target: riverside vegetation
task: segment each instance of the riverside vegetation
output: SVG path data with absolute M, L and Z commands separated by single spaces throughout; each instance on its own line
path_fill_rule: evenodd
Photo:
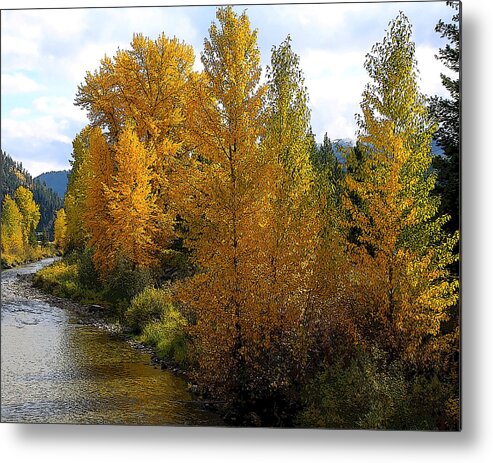
M 201 54 L 203 71 L 195 73 L 193 48 L 164 34 L 154 40 L 135 34 L 128 50 L 119 50 L 114 57 L 104 57 L 98 70 L 88 73 L 77 91 L 76 104 L 87 111 L 91 124 L 74 138 L 72 168 L 63 212 L 58 213 L 54 235 L 66 258 L 37 273 L 37 284 L 57 294 L 91 303 L 100 303 L 142 342 L 154 346 L 158 355 L 186 371 L 202 393 L 221 403 L 229 424 L 380 429 L 456 429 L 460 428 L 458 278 L 456 271 L 458 231 L 447 226 L 452 211 L 441 205 L 429 146 L 441 120 L 428 109 L 427 100 L 420 90 L 410 23 L 402 13 L 391 22 L 383 41 L 372 48 L 364 64 L 370 78 L 362 96 L 356 146 L 343 148 L 344 162 L 339 162 L 327 134 L 322 145 L 317 145 L 311 130 L 308 97 L 298 56 L 294 53 L 290 36 L 273 49 L 264 84 L 261 80 L 260 53 L 247 14 L 220 7 Z
M 15 191 L 12 198 L 8 193 L 4 195 L 2 203 L 1 224 L 1 268 L 10 268 L 26 262 L 30 262 L 55 255 L 57 252 L 57 245 L 48 241 L 46 233 L 43 233 L 43 240 L 39 242 L 35 232 L 41 217 L 39 205 L 34 201 L 33 192 L 29 189 L 21 185 Z

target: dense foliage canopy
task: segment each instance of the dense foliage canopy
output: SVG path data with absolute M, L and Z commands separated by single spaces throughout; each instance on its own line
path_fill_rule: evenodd
M 436 133 L 448 157 L 448 128 L 431 117 L 427 99 L 420 91 L 411 24 L 402 12 L 390 24 L 383 41 L 372 48 L 364 64 L 370 80 L 362 95 L 356 146 L 334 146 L 327 135 L 319 146 L 311 129 L 308 91 L 291 36 L 275 47 L 263 81 L 256 29 L 252 30 L 248 16 L 226 7 L 218 9 L 201 54 L 203 71 L 194 71 L 192 47 L 161 34 L 155 41 L 135 34 L 128 50 L 119 50 L 114 57 L 104 57 L 97 71 L 88 72 L 77 93 L 76 104 L 87 110 L 90 124 L 74 139 L 72 169 L 64 209 L 57 214 L 56 243 L 67 252 L 78 251 L 81 285 L 103 285 L 128 300 L 146 286 L 164 287 L 146 290 L 131 303 L 126 316 L 134 328 L 171 356 L 185 361 L 201 391 L 224 404 L 231 416 L 251 424 L 384 428 L 456 429 L 459 425 L 458 386 L 458 322 L 451 314 L 458 301 L 458 278 L 449 269 L 458 257 L 453 250 L 459 236 L 446 226 L 449 219 L 441 205 L 432 164 L 431 142 Z M 19 235 L 12 218 L 22 214 L 28 230 L 35 225 L 19 194 L 16 204 L 6 198 L 6 231 Z M 166 310 L 160 312 L 158 298 L 165 300 Z

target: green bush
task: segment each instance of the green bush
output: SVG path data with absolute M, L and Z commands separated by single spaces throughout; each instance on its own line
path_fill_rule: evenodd
M 119 258 L 115 268 L 106 279 L 106 294 L 107 298 L 114 301 L 123 300 L 129 301 L 134 297 L 143 291 L 146 287 L 155 285 L 151 270 L 147 269 L 136 268 L 126 258 Z
M 145 344 L 150 345 L 156 348 L 156 353 L 159 358 L 172 362 L 184 368 L 189 364 L 188 349 L 188 338 L 185 330 L 186 326 L 186 322 L 183 317 L 175 308 L 171 307 L 169 311 L 162 316 L 161 320 L 147 324 L 144 328 L 140 340 Z
M 301 415 L 300 424 L 304 426 L 346 429 L 391 429 L 393 425 L 393 418 L 396 411 L 402 404 L 406 395 L 406 383 L 402 369 L 399 364 L 387 365 L 385 361 L 385 354 L 377 349 L 369 353 L 362 351 L 347 365 L 336 363 L 318 375 L 309 385 L 304 392 L 304 410 Z
M 98 287 L 100 284 L 97 271 L 95 267 L 92 259 L 93 253 L 91 249 L 86 249 L 77 255 L 78 263 L 78 267 L 79 281 L 81 286 L 85 288 L 89 288 L 93 289 Z
M 141 333 L 146 325 L 152 322 L 158 321 L 165 315 L 173 310 L 171 294 L 167 289 L 158 289 L 151 287 L 147 287 L 139 294 L 132 299 L 130 304 L 125 313 L 125 323 L 136 333 Z
M 407 377 L 403 363 L 398 361 L 388 362 L 385 352 L 375 349 L 370 352 L 359 351 L 355 358 L 347 365 L 337 363 L 322 371 L 310 382 L 303 392 L 303 410 L 299 416 L 298 423 L 302 426 L 347 429 L 392 429 L 425 430 L 458 429 L 458 399 L 451 386 L 453 381 L 440 381 L 436 375 L 430 378 L 423 375 Z

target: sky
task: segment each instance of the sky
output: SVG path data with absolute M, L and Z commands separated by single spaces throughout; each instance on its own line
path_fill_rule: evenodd
M 1 148 L 18 161 L 34 176 L 44 172 L 69 168 L 73 137 L 88 123 L 84 110 L 73 105 L 78 85 L 83 82 L 87 71 L 95 71 L 104 55 L 113 56 L 118 48 L 128 49 L 133 33 L 141 33 L 153 39 L 163 32 L 169 36 L 175 36 L 194 47 L 196 58 L 195 69 L 201 69 L 200 54 L 211 23 L 215 20 L 216 7 L 205 6 L 174 7 L 18 10 L 1 12 Z M 434 56 L 446 42 L 434 30 L 439 19 L 449 22 L 454 11 L 443 2 L 397 2 L 379 3 L 244 5 L 234 7 L 237 12 L 247 11 L 252 27 L 258 29 L 258 43 L 261 53 L 263 70 L 269 63 L 272 46 L 278 46 L 290 33 L 293 49 L 299 56 L 309 96 L 309 106 L 312 112 L 312 128 L 319 142 L 326 132 L 331 139 L 355 138 L 355 114 L 359 112 L 361 95 L 368 78 L 364 66 L 365 56 L 376 42 L 382 41 L 389 23 L 402 10 L 412 23 L 422 93 L 429 95 L 448 96 L 440 81 L 440 72 L 448 72 Z

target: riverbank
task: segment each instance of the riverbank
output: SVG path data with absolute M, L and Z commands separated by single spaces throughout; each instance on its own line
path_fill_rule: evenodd
M 113 323 L 102 314 L 102 308 L 86 305 L 49 294 L 33 285 L 33 276 L 37 270 L 52 263 L 52 258 L 2 273 L 2 422 L 52 423 L 182 425 L 220 425 L 224 422 L 192 393 L 192 386 L 171 368 L 163 369 L 153 356 L 151 349 L 136 342 L 117 323 Z
M 171 323 L 172 332 L 178 316 L 182 323 L 186 322 L 172 306 L 168 307 L 165 320 L 156 321 L 155 315 L 148 317 L 153 305 L 159 306 L 160 312 L 169 301 L 158 299 L 164 295 L 159 293 L 164 289 L 158 290 L 150 288 L 140 293 L 138 299 L 143 296 L 142 307 L 134 300 L 125 302 L 121 300 L 109 301 L 104 299 L 106 291 L 89 289 L 80 284 L 78 263 L 69 259 L 60 260 L 56 265 L 46 267 L 35 275 L 24 276 L 25 284 L 31 285 L 31 290 L 42 297 L 49 303 L 76 313 L 87 323 L 99 328 L 120 339 L 135 349 L 150 355 L 152 365 L 162 370 L 170 372 L 186 381 L 188 389 L 205 408 L 219 414 L 229 425 L 252 426 L 260 426 L 260 418 L 252 413 L 245 417 L 241 417 L 226 403 L 208 395 L 193 379 L 191 362 L 187 357 L 187 347 L 180 338 L 184 332 L 184 326 L 178 325 L 179 331 L 178 336 L 164 332 L 162 339 L 170 338 L 172 344 L 185 351 L 185 361 L 173 361 L 174 351 L 169 349 L 163 351 L 159 342 L 159 331 L 162 327 L 166 331 Z M 128 311 L 133 303 L 137 306 L 137 316 L 144 319 L 139 334 L 135 334 L 128 318 Z M 157 330 L 158 340 L 152 330 Z M 27 287 L 22 291 L 29 291 Z
M 0 261 L 0 267 L 2 271 L 7 270 L 14 269 L 21 266 L 29 264 L 34 263 L 47 258 L 59 256 L 59 252 L 55 249 L 54 245 L 51 244 L 46 246 L 39 245 L 37 249 L 31 249 L 28 256 L 19 256 L 7 254 L 2 254 Z
M 111 311 L 101 303 L 95 304 L 85 304 L 79 301 L 71 299 L 67 297 L 60 297 L 40 288 L 35 282 L 35 274 L 29 274 L 25 275 L 19 275 L 17 286 L 17 290 L 29 298 L 34 298 L 42 300 L 50 304 L 78 315 L 82 323 L 89 324 L 105 331 L 109 334 L 117 337 L 139 351 L 144 352 L 150 355 L 152 364 L 159 367 L 163 370 L 167 370 L 187 380 L 190 380 L 186 372 L 170 362 L 158 357 L 156 349 L 140 342 L 133 336 L 128 328 L 117 321 Z M 192 390 L 196 390 L 196 386 L 192 384 L 188 387 Z

